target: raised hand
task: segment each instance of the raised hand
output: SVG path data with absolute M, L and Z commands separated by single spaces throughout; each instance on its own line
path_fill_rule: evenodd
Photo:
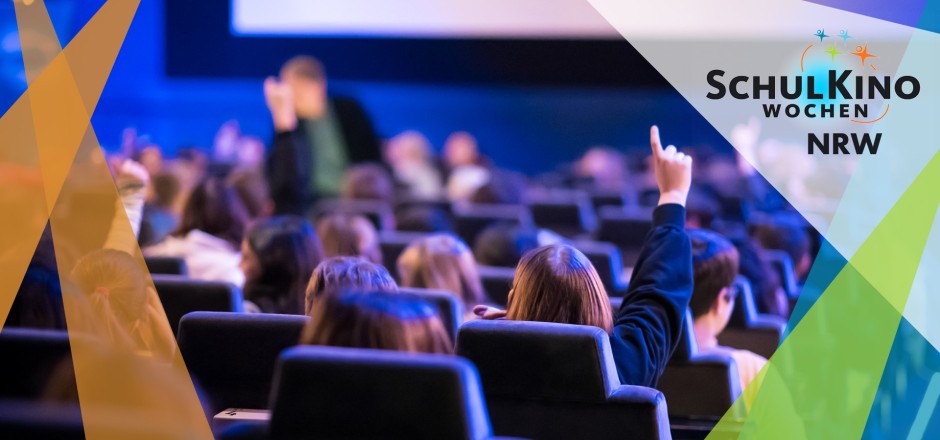
M 118 189 L 122 193 L 126 191 L 142 189 L 148 187 L 150 180 L 150 176 L 147 170 L 139 163 L 132 160 L 124 160 L 114 166 L 115 172 L 115 182 Z
M 297 124 L 297 116 L 293 96 L 293 90 L 289 85 L 279 81 L 273 77 L 268 77 L 264 82 L 264 93 L 267 105 L 272 115 L 275 130 L 280 132 L 285 131 L 291 131 L 295 129 Z
M 654 173 L 660 192 L 659 205 L 675 203 L 685 206 L 691 183 L 692 158 L 678 151 L 673 145 L 663 148 L 660 139 L 659 131 L 657 126 L 651 126 L 650 139 L 652 152 Z

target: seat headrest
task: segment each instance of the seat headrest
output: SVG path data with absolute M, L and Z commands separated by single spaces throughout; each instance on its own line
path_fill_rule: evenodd
M 482 439 L 491 435 L 490 425 L 476 370 L 470 362 L 453 356 L 403 353 L 379 350 L 305 346 L 288 349 L 281 356 L 275 381 L 276 390 L 272 403 L 271 435 L 276 438 L 386 438 L 392 433 L 398 438 Z
M 750 324 L 758 319 L 758 311 L 755 302 L 752 286 L 748 279 L 742 275 L 738 275 L 732 284 L 731 288 L 736 290 L 736 299 L 729 321 L 728 326 L 734 328 L 748 328 Z
M 178 338 L 180 351 L 190 372 L 200 383 L 210 398 L 214 408 L 219 410 L 232 407 L 265 408 L 270 398 L 275 365 L 279 355 L 284 349 L 297 345 L 304 327 L 309 318 L 297 315 L 254 314 L 211 312 L 191 312 L 181 319 Z
M 452 342 L 454 342 L 457 334 L 457 330 L 463 322 L 464 312 L 464 306 L 462 302 L 455 293 L 443 290 L 416 288 L 399 288 L 399 294 L 411 295 L 429 304 L 434 308 L 445 327 Z
M 241 289 L 229 283 L 224 282 L 200 280 L 177 276 L 167 275 L 152 275 L 153 281 L 159 298 L 165 311 L 170 325 L 175 334 L 178 334 L 178 327 L 180 319 L 187 313 L 195 311 L 237 312 L 243 311 L 243 301 Z
M 566 401 L 603 402 L 620 384 L 611 353 L 609 335 L 598 327 L 563 324 L 502 320 L 479 320 L 466 323 L 458 332 L 457 354 L 473 361 L 479 370 L 487 396 L 496 397 Z
M 0 359 L 4 359 L 0 367 L 0 373 L 7 379 L 0 382 L 0 395 L 6 398 L 32 399 L 40 397 L 49 380 L 60 363 L 70 358 L 70 344 L 68 334 L 64 331 L 42 330 L 7 327 L 0 332 Z

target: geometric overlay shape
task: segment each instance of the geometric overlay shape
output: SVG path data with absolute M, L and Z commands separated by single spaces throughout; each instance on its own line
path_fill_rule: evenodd
M 940 410 L 936 405 L 940 399 L 940 354 L 906 319 L 902 319 L 890 353 L 876 397 L 869 416 L 863 439 L 940 439 Z
M 935 155 L 911 185 L 785 340 L 746 394 L 754 394 L 753 387 L 757 387 L 756 396 L 739 434 L 734 432 L 741 422 L 735 418 L 746 404 L 741 398 L 718 424 L 711 436 L 717 438 L 859 438 L 863 433 L 901 318 L 928 237 L 940 233 L 940 227 L 935 227 L 935 216 L 940 198 L 940 155 Z
M 940 1 L 934 0 L 895 0 L 890 2 L 873 0 L 807 0 L 809 2 L 892 22 L 933 32 L 940 32 L 940 19 L 934 15 L 940 5 Z

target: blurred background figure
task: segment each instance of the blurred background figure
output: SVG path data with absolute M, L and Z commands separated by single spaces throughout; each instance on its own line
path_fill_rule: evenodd
M 208 178 L 196 187 L 186 203 L 179 226 L 173 233 L 161 242 L 144 249 L 144 255 L 181 257 L 185 259 L 191 277 L 206 280 L 227 281 L 239 286 L 244 285 L 244 275 L 239 267 L 241 259 L 239 248 L 248 220 L 248 214 L 237 193 L 220 178 Z
M 323 239 L 324 254 L 327 258 L 341 256 L 356 256 L 381 265 L 382 259 L 377 233 L 373 224 L 364 217 L 358 215 L 330 214 L 317 221 L 316 227 Z
M 423 135 L 416 131 L 406 131 L 388 140 L 385 146 L 385 159 L 391 168 L 402 195 L 419 199 L 436 199 L 442 195 L 443 182 L 441 172 L 432 152 L 430 141 Z
M 314 270 L 323 258 L 323 253 L 317 233 L 306 220 L 295 216 L 277 216 L 253 223 L 248 229 L 241 246 L 241 260 L 240 267 L 245 277 L 245 285 L 243 289 L 246 311 L 251 312 L 290 314 L 304 314 L 304 295 L 307 284 Z
M 273 121 L 275 132 L 274 144 L 267 161 L 267 174 L 276 213 L 304 214 L 314 200 L 320 197 L 336 196 L 339 192 L 343 172 L 351 164 L 381 161 L 380 146 L 369 118 L 358 102 L 350 98 L 330 97 L 327 92 L 327 82 L 325 70 L 319 61 L 309 56 L 297 56 L 287 61 L 282 67 L 279 78 L 269 77 L 264 81 L 264 93 Z

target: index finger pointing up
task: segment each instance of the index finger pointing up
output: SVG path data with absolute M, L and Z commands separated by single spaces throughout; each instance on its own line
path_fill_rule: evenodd
M 650 139 L 651 147 L 653 154 L 654 158 L 658 158 L 662 156 L 663 150 L 660 139 L 659 131 L 657 125 L 652 125 L 650 132 Z

